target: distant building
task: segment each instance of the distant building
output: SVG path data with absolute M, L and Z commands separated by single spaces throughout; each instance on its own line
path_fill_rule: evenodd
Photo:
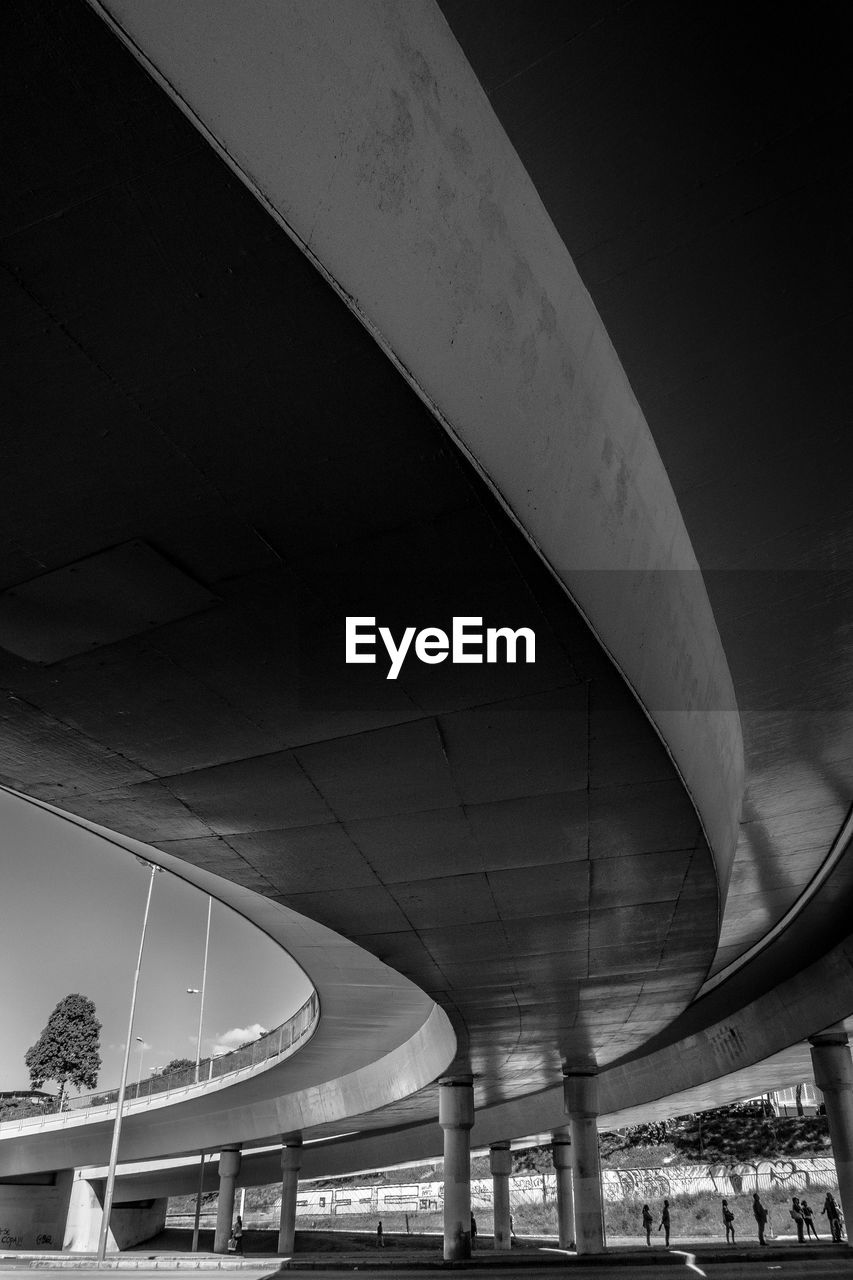
M 800 1114 L 800 1109 L 804 1115 L 824 1114 L 822 1092 L 813 1084 L 804 1082 L 800 1085 L 791 1087 L 771 1093 L 771 1099 L 777 1116 L 795 1116 Z M 798 1090 L 799 1092 L 799 1108 L 798 1105 Z

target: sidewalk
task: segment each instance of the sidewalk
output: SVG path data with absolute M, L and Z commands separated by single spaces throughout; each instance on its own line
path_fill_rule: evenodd
M 483 1239 L 470 1260 L 457 1263 L 444 1263 L 439 1238 L 408 1247 L 405 1236 L 397 1242 L 392 1236 L 386 1248 L 377 1248 L 371 1236 L 362 1241 L 342 1240 L 340 1249 L 304 1249 L 287 1259 L 260 1249 L 240 1257 L 142 1247 L 107 1258 L 101 1269 L 132 1270 L 256 1271 L 421 1271 L 442 1269 L 474 1271 L 566 1267 L 623 1266 L 683 1267 L 693 1259 L 700 1265 L 726 1263 L 757 1263 L 774 1266 L 790 1262 L 852 1256 L 848 1245 L 823 1241 L 800 1245 L 793 1236 L 779 1239 L 761 1249 L 754 1240 L 731 1246 L 715 1239 L 672 1241 L 669 1251 L 660 1246 L 647 1247 L 633 1238 L 611 1239 L 606 1254 L 578 1256 L 560 1249 L 555 1239 L 526 1240 L 509 1251 L 498 1253 Z M 92 1270 L 96 1254 L 12 1252 L 0 1255 L 0 1261 L 15 1262 L 20 1269 L 43 1270 Z

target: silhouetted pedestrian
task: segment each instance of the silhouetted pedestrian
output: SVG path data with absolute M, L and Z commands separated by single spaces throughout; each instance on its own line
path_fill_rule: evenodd
M 766 1241 L 764 1235 L 768 1215 L 767 1210 L 760 1200 L 757 1190 L 753 1196 L 753 1214 L 756 1220 L 758 1231 L 758 1240 L 760 1245 L 766 1245 Z
M 801 1202 L 801 1210 L 803 1218 L 805 1231 L 807 1237 L 814 1236 L 815 1240 L 819 1239 L 814 1223 L 813 1211 L 804 1198 Z
M 834 1242 L 840 1242 L 841 1238 L 841 1220 L 840 1211 L 833 1195 L 828 1191 L 821 1212 L 827 1216 L 831 1237 Z
M 668 1199 L 664 1199 L 660 1222 L 658 1230 L 664 1229 L 665 1235 L 665 1247 L 669 1247 L 670 1237 L 670 1211 Z
M 726 1199 L 723 1199 L 721 1206 L 722 1216 L 725 1229 L 725 1234 L 727 1243 L 735 1243 L 734 1213 L 730 1208 Z
M 471 1248 L 474 1248 L 477 1236 L 477 1224 L 473 1212 L 471 1212 L 470 1227 Z
M 382 1221 L 380 1219 L 377 1224 L 376 1234 L 377 1236 L 377 1247 L 384 1247 L 384 1238 Z
M 650 1237 L 653 1224 L 653 1217 L 650 1208 L 648 1204 L 644 1204 L 642 1211 L 642 1226 L 645 1233 L 647 1245 L 651 1246 L 651 1241 Z
M 234 1252 L 241 1255 L 243 1254 L 243 1224 L 241 1215 L 238 1214 L 237 1216 L 233 1234 L 235 1241 L 235 1248 Z
M 795 1224 L 797 1231 L 798 1242 L 804 1243 L 804 1221 L 801 1207 L 799 1199 L 796 1196 L 792 1198 L 792 1207 L 789 1213 Z

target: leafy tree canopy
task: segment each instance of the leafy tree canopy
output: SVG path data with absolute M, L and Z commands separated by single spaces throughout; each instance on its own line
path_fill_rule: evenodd
M 33 1089 L 40 1089 L 46 1081 L 55 1081 L 59 1086 L 59 1105 L 61 1109 L 68 1084 L 79 1088 L 95 1088 L 101 1063 L 99 1039 L 101 1024 L 97 1018 L 94 1003 L 83 995 L 75 993 L 68 995 L 57 1004 L 36 1043 L 27 1050 L 25 1060 Z
M 195 1071 L 195 1060 L 184 1057 L 178 1057 L 170 1061 L 157 1073 L 161 1076 L 172 1076 L 187 1071 Z

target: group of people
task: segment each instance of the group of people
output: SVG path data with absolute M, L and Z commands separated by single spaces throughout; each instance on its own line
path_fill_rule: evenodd
M 665 1230 L 665 1245 L 669 1246 L 671 1224 L 669 1200 L 664 1199 L 658 1231 Z M 647 1245 L 651 1246 L 651 1233 L 653 1226 L 653 1216 L 648 1204 L 644 1204 L 642 1211 L 642 1223 Z
M 813 1236 L 816 1240 L 820 1238 L 815 1228 L 813 1211 L 805 1199 L 800 1200 L 796 1195 L 792 1200 L 792 1206 L 789 1212 L 797 1231 L 798 1242 L 803 1242 Z M 833 1195 L 828 1191 L 820 1214 L 826 1215 L 831 1238 L 835 1242 L 841 1242 L 843 1222 L 840 1209 Z
M 797 1230 L 798 1241 L 802 1243 L 808 1238 L 820 1239 L 814 1223 L 814 1212 L 805 1199 L 794 1196 L 789 1214 Z M 840 1242 L 842 1238 L 843 1221 L 840 1208 L 831 1192 L 827 1193 L 821 1213 L 826 1215 L 831 1237 L 834 1242 Z M 752 1209 L 757 1225 L 759 1245 L 766 1245 L 765 1230 L 768 1220 L 768 1211 L 761 1201 L 759 1193 L 754 1192 Z M 726 1199 L 721 1201 L 721 1212 L 727 1243 L 735 1244 L 735 1216 Z M 228 1243 L 229 1252 L 243 1253 L 243 1220 L 238 1214 L 234 1229 Z M 665 1246 L 669 1247 L 671 1224 L 669 1199 L 664 1199 L 657 1231 L 664 1231 Z M 650 1207 L 646 1202 L 642 1209 L 642 1225 L 647 1245 L 651 1245 L 651 1236 L 654 1220 Z M 472 1211 L 470 1231 L 471 1247 L 475 1245 L 477 1230 L 476 1220 Z M 384 1234 L 381 1219 L 377 1225 L 377 1244 L 384 1248 Z M 510 1218 L 511 1236 L 514 1236 L 513 1224 Z
M 794 1196 L 790 1215 L 796 1227 L 799 1242 L 805 1242 L 806 1236 L 820 1239 L 816 1230 L 813 1211 L 806 1200 Z M 826 1215 L 832 1241 L 841 1241 L 843 1221 L 840 1209 L 831 1191 L 827 1193 L 821 1213 Z M 753 1196 L 752 1210 L 757 1226 L 759 1245 L 766 1245 L 765 1231 L 768 1221 L 768 1212 L 756 1190 Z M 735 1244 L 735 1213 L 724 1198 L 721 1203 L 721 1213 L 727 1243 Z M 671 1223 L 669 1199 L 664 1199 L 660 1220 L 657 1230 L 665 1232 L 665 1245 L 669 1246 Z M 654 1217 L 648 1204 L 644 1204 L 642 1211 L 642 1225 L 647 1245 L 651 1245 L 651 1234 L 654 1224 Z

